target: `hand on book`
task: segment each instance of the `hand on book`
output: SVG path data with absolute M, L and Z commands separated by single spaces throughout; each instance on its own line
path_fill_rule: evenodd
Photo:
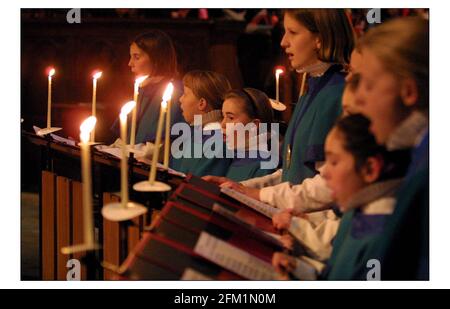
M 275 252 L 273 255 L 272 260 L 272 264 L 277 272 L 281 275 L 286 277 L 288 273 L 290 273 L 295 270 L 296 266 L 296 261 L 294 257 L 281 252 Z
M 220 185 L 226 182 L 231 181 L 229 178 L 217 176 L 207 175 L 209 176 L 203 176 L 202 179 L 206 181 L 211 182 L 215 184 Z
M 287 234 L 286 234 L 279 236 L 279 241 L 283 244 L 284 248 L 288 249 L 289 250 L 293 250 L 294 244 L 294 239 L 291 235 Z
M 260 189 L 253 188 L 247 187 L 241 184 L 230 180 L 230 181 L 225 182 L 220 185 L 222 187 L 229 188 L 239 192 L 248 196 L 256 200 L 260 201 Z
M 273 224 L 276 229 L 281 230 L 288 230 L 291 224 L 292 215 L 292 211 L 294 211 L 290 208 L 283 210 L 273 216 L 272 221 Z

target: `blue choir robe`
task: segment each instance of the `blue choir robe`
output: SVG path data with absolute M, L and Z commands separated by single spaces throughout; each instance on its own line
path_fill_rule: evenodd
M 339 65 L 332 65 L 321 77 L 308 77 L 308 90 L 306 94 L 301 96 L 296 105 L 285 135 L 282 153 L 282 167 L 283 171 L 282 178 L 283 182 L 288 181 L 294 184 L 298 184 L 302 183 L 304 179 L 312 177 L 317 174 L 315 167 L 315 162 L 320 162 L 325 160 L 324 151 L 324 143 L 328 133 L 342 112 L 341 103 L 341 99 L 345 83 L 344 76 Z

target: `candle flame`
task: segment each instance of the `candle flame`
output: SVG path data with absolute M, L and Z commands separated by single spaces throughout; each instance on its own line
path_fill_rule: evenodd
M 162 100 L 164 101 L 161 102 L 161 107 L 164 111 L 167 107 L 167 101 Z
M 80 140 L 83 142 L 88 142 L 90 138 L 90 134 L 93 129 L 94 129 L 97 119 L 95 116 L 91 116 L 84 120 L 83 122 L 80 126 Z
M 170 82 L 167 86 L 165 91 L 163 95 L 163 102 L 166 102 L 170 100 L 173 92 L 174 88 L 173 84 Z
M 148 75 L 144 75 L 146 76 L 142 76 L 135 79 L 135 84 L 140 85 L 147 77 L 148 79 Z
M 279 76 L 279 75 L 284 73 L 285 72 L 281 69 L 276 69 L 276 72 L 275 73 L 278 78 Z
M 48 76 L 51 77 L 55 74 L 55 69 L 53 68 L 52 67 L 49 71 Z
M 99 79 L 102 75 L 102 71 L 99 71 L 93 74 L 93 79 Z
M 121 109 L 121 114 L 120 112 L 121 117 L 122 115 L 126 117 L 135 107 L 136 106 L 136 102 L 134 101 L 128 101 Z

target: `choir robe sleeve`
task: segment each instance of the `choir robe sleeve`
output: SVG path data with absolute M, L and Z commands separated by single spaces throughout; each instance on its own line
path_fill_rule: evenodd
M 341 99 L 344 86 L 344 81 L 342 76 L 336 74 L 326 86 L 321 89 L 317 95 L 309 94 L 300 98 L 289 124 L 284 141 L 283 152 L 283 182 L 288 181 L 294 184 L 301 184 L 305 179 L 314 177 L 317 173 L 315 166 L 317 162 L 325 161 L 324 150 L 324 146 L 325 140 L 329 132 L 342 112 Z M 289 148 L 291 152 L 289 156 Z
M 332 248 L 332 243 L 337 233 L 339 227 L 340 219 L 336 216 L 332 210 L 327 210 L 312 214 L 305 218 L 301 217 L 293 217 L 290 226 L 289 231 L 296 240 L 301 244 L 303 249 L 305 249 L 309 257 L 320 262 L 325 262 L 331 256 Z M 317 218 L 312 218 L 314 216 Z
M 281 209 L 285 209 L 289 208 L 293 209 L 295 214 L 320 210 L 328 207 L 332 202 L 332 196 L 331 191 L 326 184 L 325 180 L 321 174 L 324 169 L 323 163 L 318 169 L 319 173 L 312 178 L 308 178 L 298 185 L 293 185 L 288 182 L 284 182 L 277 185 L 261 188 L 259 197 L 261 201 Z M 318 167 L 321 164 L 317 164 Z
M 294 271 L 292 272 L 292 276 L 300 280 L 317 280 L 318 276 L 323 270 L 325 268 L 325 264 L 310 258 L 306 256 L 301 256 L 295 259 L 295 263 L 296 265 Z

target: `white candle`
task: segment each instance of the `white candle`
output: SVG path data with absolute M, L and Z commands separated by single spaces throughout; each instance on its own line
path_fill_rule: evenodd
M 51 126 L 51 109 L 52 91 L 52 77 L 55 73 L 55 69 L 53 68 L 51 68 L 48 74 L 48 101 L 47 120 L 47 128 L 50 128 Z
M 159 146 L 161 142 L 162 134 L 162 129 L 164 121 L 164 114 L 166 110 L 167 106 L 167 101 L 162 100 L 161 104 L 160 113 L 158 123 L 157 132 L 154 150 L 153 155 L 151 168 L 149 176 L 149 181 L 151 185 L 153 185 L 155 181 L 156 177 L 157 164 L 159 155 Z
M 93 85 L 92 104 L 92 116 L 96 117 L 96 102 L 97 84 L 97 80 L 102 76 L 102 72 L 100 71 L 98 72 L 96 72 L 93 76 Z M 95 128 L 94 128 L 91 134 L 91 141 L 94 142 L 95 142 Z
M 280 74 L 284 73 L 282 69 L 276 69 L 275 76 L 276 74 L 276 101 L 278 104 L 279 100 L 279 78 Z
M 134 85 L 134 93 L 133 98 L 136 103 L 136 107 L 133 109 L 132 116 L 131 130 L 130 137 L 130 143 L 131 147 L 134 147 L 135 143 L 136 129 L 137 118 L 138 102 L 138 96 L 139 88 L 142 83 L 148 76 L 148 75 L 144 76 L 143 76 L 136 79 Z
M 128 203 L 128 175 L 127 152 L 126 142 L 127 138 L 127 117 L 133 108 L 135 108 L 136 103 L 134 101 L 130 101 L 124 105 L 121 110 L 120 117 L 120 124 L 122 144 L 121 149 L 122 149 L 121 164 L 121 203 L 123 207 L 126 207 Z
M 80 129 L 80 140 L 81 154 L 82 176 L 82 189 L 83 207 L 83 211 L 84 243 L 87 245 L 94 245 L 94 227 L 93 220 L 92 197 L 91 170 L 91 165 L 90 150 L 89 137 L 91 132 L 94 128 L 96 123 L 96 119 L 94 116 L 90 116 L 81 124 Z
M 165 134 L 164 155 L 164 160 L 163 164 L 165 169 L 168 169 L 169 165 L 170 142 L 171 114 L 171 106 L 172 102 L 171 97 L 173 92 L 173 88 L 174 88 L 172 83 L 169 83 L 166 89 L 165 94 L 163 94 L 167 97 L 162 100 L 168 99 L 167 112 L 166 117 L 165 130 Z

